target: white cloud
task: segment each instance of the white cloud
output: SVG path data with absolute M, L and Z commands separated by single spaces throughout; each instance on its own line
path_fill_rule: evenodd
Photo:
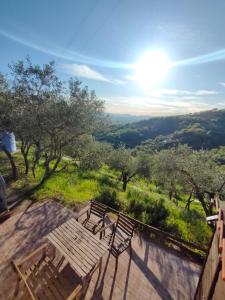
M 105 97 L 106 110 L 109 112 L 118 113 L 126 113 L 136 115 L 163 116 L 185 114 L 198 112 L 206 110 L 214 109 L 215 105 L 209 103 L 205 103 L 203 98 L 202 100 L 199 96 L 188 96 L 190 95 L 177 98 L 175 98 L 172 100 L 162 96 L 161 98 L 148 96 L 142 97 Z M 225 104 L 220 103 L 220 108 L 225 107 Z
M 151 91 L 147 94 L 148 96 L 157 97 L 179 97 L 185 97 L 189 96 L 191 97 L 206 96 L 210 96 L 219 94 L 219 92 L 212 90 L 200 90 L 192 91 L 188 90 L 172 89 L 157 89 Z
M 225 87 L 225 82 L 219 82 L 220 85 L 224 87 Z
M 175 89 L 168 89 L 164 88 L 160 89 L 154 89 L 147 91 L 145 91 L 145 95 L 153 97 L 169 97 L 167 98 L 174 97 L 181 97 L 188 96 L 192 97 L 205 96 L 212 96 L 217 95 L 220 93 L 217 91 L 213 90 L 209 90 L 205 89 L 192 91 L 191 90 Z M 135 81 L 135 78 L 131 75 L 127 75 L 125 78 L 132 81 Z M 219 83 L 225 87 L 225 82 L 221 82 Z
M 86 65 L 82 65 L 73 63 L 71 64 L 63 64 L 62 67 L 66 72 L 67 74 L 79 77 L 86 78 L 94 80 L 109 82 L 111 81 L 105 77 L 105 76 L 98 72 Z
M 114 84 L 122 85 L 126 83 L 125 81 L 117 79 L 115 79 L 110 81 Z
M 84 65 L 72 63 L 73 64 L 62 64 L 62 67 L 66 73 L 70 75 L 93 80 L 108 82 L 109 83 L 119 85 L 125 84 L 125 82 L 121 80 L 117 79 L 110 79 L 108 78 L 104 75 L 100 73 L 86 65 Z
M 211 90 L 199 90 L 195 92 L 196 96 L 208 96 L 215 95 L 219 94 L 219 92 Z

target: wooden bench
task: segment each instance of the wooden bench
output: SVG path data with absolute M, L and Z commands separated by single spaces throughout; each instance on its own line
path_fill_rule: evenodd
M 90 201 L 90 205 L 89 209 L 79 215 L 77 218 L 78 222 L 82 216 L 86 214 L 86 218 L 82 221 L 82 224 L 83 226 L 94 234 L 97 234 L 105 225 L 105 219 L 107 215 L 108 207 L 103 204 L 95 200 Z
M 103 238 L 110 246 L 110 252 L 116 257 L 117 257 L 129 247 L 130 247 L 131 250 L 131 242 L 136 224 L 130 219 L 120 212 L 117 219 L 117 221 L 111 223 L 104 227 L 101 231 Z M 110 229 L 109 233 L 107 233 L 108 228 L 109 229 Z
M 65 260 L 62 257 L 57 263 L 54 261 L 55 257 L 54 255 L 48 255 L 48 244 L 45 244 L 39 248 L 23 259 L 17 262 L 13 261 L 13 265 L 18 275 L 18 280 L 17 285 L 14 296 L 18 295 L 20 281 L 23 281 L 30 295 L 33 300 L 39 299 L 40 300 L 50 299 L 55 300 L 76 300 L 80 299 L 82 291 L 82 286 L 81 282 L 79 278 L 72 269 L 71 270 L 67 263 L 62 269 L 62 262 Z

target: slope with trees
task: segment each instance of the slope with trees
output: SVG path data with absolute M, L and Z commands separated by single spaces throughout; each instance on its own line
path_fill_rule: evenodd
M 126 147 L 131 148 L 142 145 L 140 147 L 155 149 L 163 149 L 180 144 L 187 144 L 195 149 L 210 149 L 225 145 L 225 110 L 213 110 L 194 114 L 168 117 L 159 117 L 146 120 L 121 126 L 114 127 L 106 133 L 99 134 L 98 138 L 112 143 L 116 147 L 122 142 Z

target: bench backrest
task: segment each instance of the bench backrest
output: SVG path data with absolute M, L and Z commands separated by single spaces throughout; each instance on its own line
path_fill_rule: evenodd
M 100 218 L 104 218 L 107 212 L 107 207 L 103 204 L 95 200 L 92 200 L 90 206 L 90 215 L 93 214 L 99 217 Z
M 120 213 L 118 216 L 117 222 L 116 225 L 116 232 L 117 230 L 118 229 L 123 232 L 129 237 L 132 238 L 134 230 L 136 225 L 135 224 L 132 220 Z

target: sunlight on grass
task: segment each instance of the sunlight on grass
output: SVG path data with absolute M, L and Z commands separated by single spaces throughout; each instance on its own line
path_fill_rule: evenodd
M 74 174 L 76 173 L 70 174 L 60 173 L 51 177 L 35 194 L 39 199 L 41 198 L 54 197 L 58 197 L 63 200 L 68 204 L 77 203 L 84 201 L 87 201 L 95 197 L 99 194 L 100 188 L 97 180 L 93 179 L 87 179 L 79 178 L 79 174 Z
M 120 173 L 112 171 L 107 166 L 103 166 L 99 171 L 82 171 L 78 169 L 71 163 L 66 170 L 56 172 L 51 178 L 46 181 L 42 187 L 37 190 L 33 196 L 39 201 L 51 198 L 56 198 L 68 205 L 72 206 L 98 197 L 108 191 L 108 195 L 115 193 L 116 200 L 119 205 L 120 209 L 129 214 L 130 214 L 131 205 L 137 210 L 141 210 L 139 215 L 135 216 L 141 221 L 149 223 L 149 214 L 145 211 L 154 208 L 154 204 L 160 203 L 164 206 L 167 212 L 167 216 L 161 228 L 162 229 L 177 235 L 187 240 L 198 243 L 206 246 L 211 236 L 211 230 L 205 221 L 205 216 L 202 208 L 199 202 L 195 200 L 191 203 L 191 208 L 190 212 L 184 209 L 189 195 L 181 195 L 181 199 L 176 202 L 175 199 L 170 200 L 168 196 L 168 192 L 156 187 L 154 183 L 150 183 L 146 180 L 142 179 L 134 179 L 128 184 L 126 193 L 122 191 L 122 183 L 120 179 Z M 39 166 L 36 171 L 36 179 L 30 174 L 27 176 L 24 175 L 24 169 L 22 169 L 19 180 L 11 184 L 12 187 L 19 190 L 29 188 L 35 186 L 40 180 L 43 174 L 43 169 Z M 9 174 L 10 170 L 10 165 L 1 152 L 0 155 L 0 160 L 3 167 L 2 171 L 5 176 Z M 16 152 L 15 157 L 17 165 L 22 165 L 22 159 L 20 154 Z

